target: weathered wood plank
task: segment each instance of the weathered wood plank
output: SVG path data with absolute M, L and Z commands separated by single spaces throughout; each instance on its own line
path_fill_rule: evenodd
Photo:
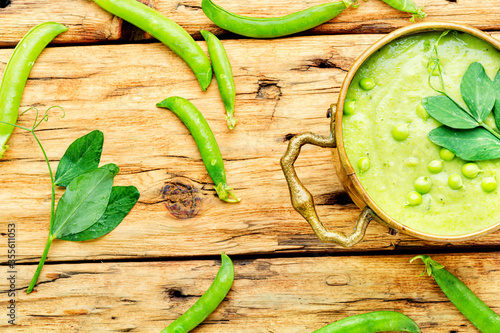
M 288 190 L 279 163 L 290 135 L 306 131 L 327 134 L 329 125 L 325 110 L 336 98 L 345 73 L 356 56 L 381 36 L 376 35 L 303 37 L 275 40 L 229 40 L 224 42 L 232 62 L 237 86 L 236 115 L 240 122 L 232 132 L 226 128 L 223 108 L 215 81 L 204 94 L 186 64 L 161 44 L 85 46 L 46 49 L 34 67 L 23 96 L 22 109 L 33 106 L 43 109 L 53 105 L 61 105 L 67 110 L 64 120 L 55 115 L 38 132 L 54 168 L 69 144 L 78 137 L 94 129 L 100 129 L 106 134 L 102 163 L 115 162 L 122 169 L 116 180 L 118 185 L 135 184 L 141 192 L 139 203 L 121 225 L 109 235 L 98 240 L 84 243 L 54 242 L 48 260 L 71 260 L 143 257 L 167 257 L 213 255 L 225 250 L 240 254 L 313 251 L 332 252 L 347 251 L 337 246 L 320 243 L 308 225 L 291 206 Z M 9 143 L 11 147 L 1 162 L 0 221 L 0 260 L 6 262 L 7 224 L 16 222 L 19 260 L 33 262 L 40 257 L 45 243 L 50 213 L 50 185 L 47 168 L 38 147 L 30 134 L 16 129 Z M 205 115 L 219 143 L 225 162 L 229 183 L 243 200 L 240 204 L 226 204 L 217 199 L 194 142 L 181 122 L 168 110 L 156 108 L 154 104 L 171 95 L 180 95 L 193 101 Z M 347 197 L 335 173 L 330 151 L 306 146 L 297 163 L 297 173 L 315 196 L 319 214 L 332 227 L 350 233 L 359 211 Z M 372 223 L 363 242 L 348 251 L 393 250 L 412 248 L 475 247 L 496 248 L 500 242 L 500 233 L 494 233 L 479 240 L 454 245 L 426 242 L 400 235 L 391 236 L 385 227 Z M 0 72 L 4 71 L 5 63 L 13 50 L 0 50 Z M 192 198 L 198 198 L 196 207 L 174 210 L 190 204 Z M 34 117 L 31 113 L 23 118 L 24 124 L 30 123 Z
M 380 0 L 369 0 L 367 1 L 359 1 L 360 6 L 356 9 L 350 8 L 329 22 L 303 33 L 307 35 L 349 33 L 385 33 L 410 24 L 409 19 L 412 15 L 396 10 Z M 413 0 L 419 5 L 425 5 L 425 10 L 428 15 L 425 21 L 446 21 L 471 25 L 484 30 L 498 30 L 497 23 L 500 19 L 500 14 L 497 9 L 500 5 L 500 0 L 485 1 L 471 0 L 460 0 L 456 1 L 444 0 L 431 0 L 427 1 Z M 230 36 L 227 32 L 213 24 L 203 13 L 200 0 L 177 0 L 172 2 L 160 1 L 154 3 L 153 8 L 175 20 L 189 32 L 197 38 L 201 39 L 199 29 L 207 29 L 219 35 Z M 258 17 L 268 17 L 281 16 L 296 12 L 318 4 L 332 2 L 329 0 L 318 0 L 296 1 L 277 0 L 273 1 L 261 0 L 244 1 L 222 0 L 214 0 L 215 3 L 232 12 L 242 15 Z
M 69 26 L 70 30 L 56 39 L 55 43 L 76 43 L 115 40 L 120 38 L 123 40 L 152 38 L 127 23 L 122 27 L 121 20 L 107 13 L 89 0 L 44 0 L 40 1 L 26 0 L 15 0 L 5 8 L 0 8 L 0 45 L 15 45 L 32 26 L 48 20 L 60 22 Z M 307 35 L 349 33 L 385 33 L 410 24 L 409 15 L 396 10 L 379 0 L 360 1 L 359 9 L 349 9 L 336 18 L 318 27 L 303 33 Z M 484 30 L 498 30 L 500 0 L 481 1 L 477 0 L 462 0 L 456 1 L 442 0 L 416 1 L 420 5 L 425 4 L 425 9 L 428 14 L 427 21 L 445 21 L 468 24 Z M 199 30 L 207 29 L 226 38 L 234 36 L 219 28 L 206 17 L 201 9 L 201 0 L 141 0 L 178 23 L 197 39 L 202 39 Z M 265 17 L 286 15 L 319 4 L 328 2 L 331 0 L 319 0 L 297 1 L 277 0 L 273 1 L 261 0 L 243 1 L 217 0 L 216 3 L 229 10 L 242 15 Z
M 68 26 L 69 30 L 56 38 L 53 43 L 80 43 L 115 40 L 121 36 L 121 27 L 122 21 L 98 7 L 94 2 L 86 0 L 13 0 L 10 5 L 4 8 L 0 8 L 0 46 L 14 45 L 33 27 L 38 24 L 48 21 L 54 21 Z
M 235 282 L 227 297 L 215 312 L 195 332 L 285 332 L 306 333 L 311 332 L 329 323 L 349 316 L 376 310 L 390 310 L 402 312 L 416 321 L 424 332 L 449 333 L 477 332 L 474 328 L 447 299 L 432 278 L 416 276 L 423 270 L 423 263 L 409 263 L 410 256 L 355 256 L 273 259 L 235 260 Z M 16 295 L 17 311 L 16 332 L 158 332 L 190 307 L 210 285 L 220 265 L 219 261 L 199 261 L 187 261 L 128 263 L 60 264 L 45 266 L 38 285 L 32 294 L 26 296 L 25 289 L 36 265 L 17 266 Z M 438 255 L 432 256 L 464 282 L 487 304 L 496 312 L 500 312 L 500 277 L 498 252 L 488 254 Z M 3 277 L 0 281 L 1 305 L 4 310 L 9 299 L 6 293 L 10 286 Z M 5 320 L 1 320 L 0 328 L 9 328 Z

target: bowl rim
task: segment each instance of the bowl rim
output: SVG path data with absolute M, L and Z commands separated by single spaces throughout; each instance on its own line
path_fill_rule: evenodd
M 465 234 L 457 235 L 440 235 L 428 233 L 416 230 L 406 226 L 385 213 L 371 198 L 362 185 L 357 176 L 355 170 L 347 157 L 343 140 L 342 129 L 343 108 L 349 86 L 358 70 L 362 65 L 370 56 L 383 47 L 394 40 L 405 36 L 422 32 L 453 30 L 467 33 L 486 41 L 500 51 L 500 41 L 494 38 L 487 33 L 473 27 L 463 24 L 444 22 L 421 22 L 398 29 L 390 33 L 373 44 L 360 55 L 355 61 L 348 72 L 341 87 L 337 104 L 335 117 L 332 117 L 334 131 L 334 135 L 337 143 L 337 149 L 341 164 L 348 177 L 355 189 L 361 197 L 365 204 L 369 206 L 373 211 L 388 227 L 393 228 L 411 236 L 426 240 L 445 242 L 455 242 L 468 240 L 476 238 L 497 230 L 500 228 L 500 220 L 488 227 L 480 230 Z

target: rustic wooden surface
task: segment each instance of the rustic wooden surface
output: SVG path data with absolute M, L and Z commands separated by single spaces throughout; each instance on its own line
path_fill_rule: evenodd
M 33 68 L 24 93 L 21 110 L 34 106 L 42 110 L 58 104 L 67 111 L 63 120 L 55 109 L 49 122 L 40 126 L 38 133 L 54 169 L 70 142 L 95 128 L 106 134 L 101 164 L 113 162 L 122 168 L 115 182 L 120 185 L 135 184 L 142 194 L 138 204 L 117 229 L 101 239 L 80 243 L 55 241 L 35 294 L 24 294 L 45 245 L 50 213 L 50 185 L 47 168 L 34 139 L 28 133 L 16 129 L 1 164 L 0 221 L 1 307 L 7 306 L 8 223 L 16 223 L 18 327 L 9 326 L 4 316 L 0 328 L 28 332 L 124 332 L 156 332 L 178 316 L 207 288 L 219 267 L 218 257 L 223 250 L 235 259 L 236 280 L 229 297 L 198 332 L 308 332 L 347 316 L 377 309 L 402 311 L 416 320 L 425 332 L 477 332 L 442 295 L 430 278 L 415 278 L 424 266 L 407 263 L 412 254 L 431 252 L 458 275 L 496 311 L 500 311 L 498 275 L 500 231 L 476 240 L 453 244 L 423 241 L 403 235 L 391 235 L 387 228 L 372 222 L 363 241 L 351 249 L 320 243 L 306 222 L 293 210 L 279 162 L 290 137 L 305 130 L 327 135 L 329 120 L 325 117 L 328 106 L 335 101 L 347 70 L 359 54 L 387 32 L 410 23 L 406 14 L 397 12 L 378 0 L 361 1 L 359 9 L 350 9 L 332 21 L 299 36 L 274 40 L 250 40 L 220 31 L 201 13 L 199 0 L 179 1 L 143 1 L 183 25 L 198 40 L 201 27 L 221 35 L 231 61 L 237 87 L 236 116 L 240 120 L 234 131 L 227 130 L 216 81 L 203 93 L 188 66 L 159 42 L 135 43 L 147 36 L 86 0 L 58 1 L 15 0 L 0 12 L 0 77 L 15 44 L 34 24 L 53 19 L 71 27 L 43 52 Z M 349 233 L 359 212 L 345 193 L 336 175 L 329 150 L 305 147 L 297 163 L 297 173 L 314 195 L 319 214 L 329 227 Z M 156 103 L 173 94 L 188 98 L 202 111 L 214 132 L 224 157 L 229 183 L 243 200 L 235 206 L 218 201 L 195 144 L 182 123 L 168 110 L 155 108 Z M 429 19 L 473 24 L 499 37 L 500 1 L 432 0 L 426 4 Z M 281 15 L 326 1 L 222 1 L 216 2 L 238 13 L 256 16 Z M 196 197 L 198 204 L 178 212 L 174 209 Z M 21 119 L 25 125 L 33 120 L 32 112 Z

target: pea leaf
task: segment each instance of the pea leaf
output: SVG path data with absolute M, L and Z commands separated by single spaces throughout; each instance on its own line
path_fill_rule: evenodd
M 493 83 L 486 73 L 483 66 L 479 62 L 475 62 L 470 65 L 462 78 L 461 84 L 460 86 L 462 98 L 467 105 L 473 118 L 479 122 L 483 122 L 485 118 L 489 115 L 495 103 L 495 91 L 493 85 Z
M 500 70 L 499 70 L 496 75 L 494 79 L 493 84 L 495 92 L 495 96 L 494 115 L 495 123 L 497 128 L 500 129 Z
M 108 205 L 113 183 L 113 173 L 105 169 L 94 169 L 73 179 L 60 199 L 56 209 L 54 221 L 51 228 L 51 236 L 56 237 L 78 233 L 89 228 L 92 225 L 103 215 Z
M 479 127 L 474 129 L 464 130 L 452 129 L 446 126 L 442 126 L 429 131 L 428 138 L 435 144 L 445 148 L 455 153 L 460 159 L 471 161 L 476 161 L 500 158 L 500 141 L 492 134 L 488 130 Z
M 58 237 L 59 239 L 71 241 L 82 241 L 94 239 L 101 237 L 112 231 L 114 229 L 119 225 L 134 206 L 138 200 L 140 196 L 139 192 L 135 186 L 114 186 L 112 189 L 108 205 L 104 213 L 97 222 L 96 222 L 87 229 L 81 232 Z
M 446 96 L 430 96 L 432 97 L 427 97 L 422 100 L 422 105 L 431 116 L 443 124 L 456 129 L 470 129 L 479 126 L 478 122 L 474 119 L 451 99 Z
M 104 141 L 104 136 L 102 132 L 98 130 L 94 130 L 76 140 L 70 145 L 61 159 L 58 166 L 55 177 L 55 181 L 56 185 L 65 187 L 76 177 L 84 173 L 97 168 L 100 160 Z
M 119 168 L 116 164 L 110 163 L 111 164 L 107 164 L 100 167 L 99 169 L 102 169 L 107 170 L 111 172 L 113 177 L 114 177 L 118 174 L 120 169 Z

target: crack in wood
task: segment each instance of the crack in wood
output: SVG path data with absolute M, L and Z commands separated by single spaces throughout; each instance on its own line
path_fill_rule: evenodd
M 197 11 L 202 9 L 202 7 L 200 6 L 186 4 L 182 3 L 178 3 L 175 8 L 175 11 L 179 11 L 179 9 L 185 9 Z

